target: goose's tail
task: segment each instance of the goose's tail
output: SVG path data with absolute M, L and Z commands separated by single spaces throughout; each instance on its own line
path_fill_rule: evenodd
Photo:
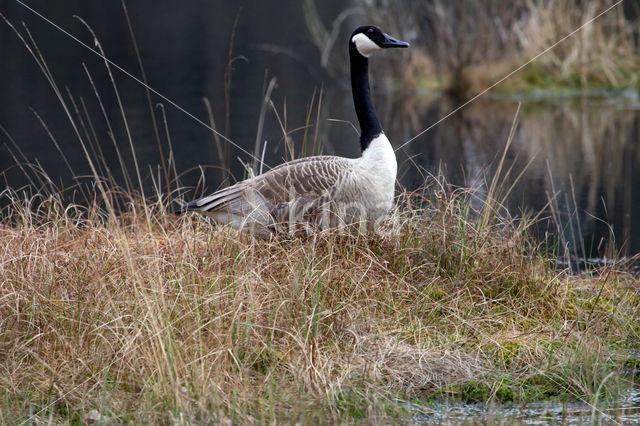
M 200 210 L 200 208 L 198 204 L 198 200 L 194 200 L 183 205 L 176 210 L 175 209 L 174 214 L 178 215 L 191 211 L 195 211 Z

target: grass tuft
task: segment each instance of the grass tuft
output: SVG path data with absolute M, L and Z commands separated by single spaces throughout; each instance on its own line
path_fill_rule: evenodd
M 639 282 L 628 275 L 612 268 L 577 277 L 557 270 L 527 236 L 528 223 L 493 216 L 488 220 L 472 207 L 469 191 L 446 189 L 441 185 L 401 196 L 403 207 L 394 213 L 383 233 L 366 236 L 347 236 L 329 232 L 305 239 L 257 240 L 232 230 L 213 227 L 196 216 L 167 217 L 164 206 L 131 196 L 123 214 L 109 214 L 97 205 L 86 207 L 65 204 L 58 195 L 23 200 L 7 191 L 0 226 L 0 352 L 2 404 L 0 420 L 11 424 L 36 415 L 45 421 L 76 423 L 90 413 L 123 422 L 313 421 L 380 420 L 406 416 L 410 406 L 448 397 L 465 401 L 526 401 L 554 398 L 583 400 L 593 403 L 618 396 L 635 381 L 630 365 L 637 365 L 638 336 Z

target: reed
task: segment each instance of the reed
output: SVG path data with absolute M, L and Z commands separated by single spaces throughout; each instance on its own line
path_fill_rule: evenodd
M 403 85 L 410 88 L 439 87 L 460 98 L 469 98 L 485 89 L 574 30 L 589 22 L 600 13 L 618 2 L 611 0 L 581 1 L 518 0 L 506 3 L 498 0 L 479 2 L 468 0 L 449 2 L 438 0 L 430 2 L 404 1 L 397 7 L 389 7 L 385 0 L 362 0 L 358 2 L 368 19 L 413 41 L 414 49 L 407 53 L 397 68 L 414 70 L 403 78 Z M 575 89 L 579 90 L 639 88 L 638 67 L 640 52 L 638 41 L 638 11 L 632 3 L 626 5 L 621 3 L 539 58 L 495 89 L 506 92 L 525 92 L 542 89 L 547 90 Z M 413 69 L 413 64 L 420 64 L 420 69 Z

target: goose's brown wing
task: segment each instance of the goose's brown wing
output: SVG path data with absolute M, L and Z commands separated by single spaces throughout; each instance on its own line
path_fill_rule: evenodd
M 348 173 L 353 165 L 352 160 L 334 156 L 318 156 L 304 158 L 283 164 L 265 173 L 250 179 L 245 180 L 189 203 L 183 207 L 183 211 L 198 211 L 202 213 L 225 213 L 240 216 L 244 216 L 259 209 L 265 212 L 275 212 L 281 210 L 289 204 L 294 203 L 300 206 L 313 202 L 324 195 L 330 195 L 339 180 Z

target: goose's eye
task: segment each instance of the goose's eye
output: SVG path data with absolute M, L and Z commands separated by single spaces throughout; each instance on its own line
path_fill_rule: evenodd
M 368 28 L 367 33 L 372 34 L 373 34 L 374 30 L 373 29 L 369 29 Z

